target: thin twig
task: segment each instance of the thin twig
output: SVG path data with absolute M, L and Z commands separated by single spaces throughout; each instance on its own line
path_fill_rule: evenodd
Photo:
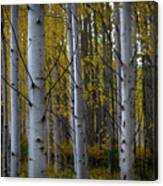
M 20 95 L 28 102 L 29 106 L 32 106 L 33 105 L 31 101 L 20 91 L 14 87 L 1 75 L 2 80 L 4 80 L 6 84 Z

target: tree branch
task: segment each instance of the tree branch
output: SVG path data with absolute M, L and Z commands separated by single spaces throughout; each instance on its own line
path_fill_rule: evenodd
M 1 75 L 2 80 L 4 80 L 6 84 L 20 95 L 27 101 L 30 107 L 33 105 L 31 101 L 20 91 L 14 87 Z

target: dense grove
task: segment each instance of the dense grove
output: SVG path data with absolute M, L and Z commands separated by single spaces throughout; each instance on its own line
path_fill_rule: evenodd
M 157 4 L 153 2 L 135 2 L 133 3 L 98 3 L 30 5 L 2 5 L 1 10 L 1 111 L 2 165 L 2 176 L 67 178 L 94 179 L 153 180 L 157 179 L 157 54 Z

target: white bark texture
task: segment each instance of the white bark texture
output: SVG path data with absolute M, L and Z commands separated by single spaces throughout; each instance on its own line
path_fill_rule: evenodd
M 29 5 L 28 12 L 28 69 L 30 74 L 32 78 L 29 79 L 29 98 L 32 104 L 29 109 L 29 177 L 46 177 L 46 156 L 47 154 L 45 146 L 45 128 L 46 130 L 45 124 L 46 120 L 45 113 L 45 91 L 44 72 L 43 74 L 44 68 L 44 5 Z
M 76 149 L 75 147 L 76 155 L 76 174 L 77 178 L 87 178 L 88 176 L 87 156 L 87 152 L 86 135 L 84 112 L 84 108 L 82 96 L 82 87 L 81 70 L 81 66 L 79 56 L 79 49 L 78 30 L 77 11 L 77 4 L 72 4 L 72 21 L 73 41 L 73 52 L 74 72 L 74 79 L 75 83 L 74 90 L 74 107 L 75 127 L 75 141 Z
M 72 4 L 68 3 L 70 4 L 67 4 L 67 8 L 68 22 L 68 49 L 69 65 L 70 65 L 69 70 L 69 75 L 70 91 L 70 103 L 71 111 L 70 118 L 71 134 L 73 144 L 73 148 L 74 164 L 74 169 L 76 173 L 76 159 L 75 142 L 75 127 L 74 110 L 74 73 L 73 56 L 73 44 L 72 27 Z
M 5 81 L 3 80 L 2 81 L 2 85 L 1 83 L 2 89 L 2 105 L 3 103 L 2 110 L 2 130 L 2 176 L 8 176 L 8 164 L 7 166 L 8 160 L 8 118 L 7 99 L 7 86 Z M 2 59 L 1 68 L 2 68 L 1 70 L 2 74 L 1 74 L 3 78 L 4 79 L 7 79 L 7 69 L 6 52 L 6 40 L 4 32 L 4 21 L 3 8 L 2 10 L 1 25 L 2 33 L 1 37 L 2 41 L 1 50 L 1 61 Z
M 20 162 L 20 132 L 19 113 L 19 96 L 17 92 L 13 89 L 11 87 L 11 92 L 10 90 L 11 96 L 11 125 L 10 129 L 11 137 L 11 153 L 10 172 L 10 176 L 15 177 L 15 176 L 19 176 Z M 11 8 L 11 21 L 10 19 L 11 26 L 10 24 L 11 32 L 10 30 L 11 35 L 10 52 L 10 78 L 11 86 L 15 88 L 16 89 L 18 89 L 18 49 L 17 45 L 18 41 L 18 6 L 14 5 L 12 5 Z
M 121 139 L 120 144 L 121 142 L 120 153 L 120 169 L 121 179 L 127 180 L 131 180 L 133 177 L 134 154 L 133 150 L 134 146 L 134 126 L 133 113 L 132 115 L 133 109 L 133 102 L 132 91 L 134 91 L 132 80 L 131 72 L 133 72 L 133 65 L 131 61 L 132 57 L 132 52 L 131 31 L 131 5 L 132 4 L 124 2 L 126 3 L 120 3 L 120 33 L 121 55 L 122 64 L 121 73 L 122 77 L 121 88 L 121 94 L 122 98 L 121 103 L 122 108 L 121 133 Z

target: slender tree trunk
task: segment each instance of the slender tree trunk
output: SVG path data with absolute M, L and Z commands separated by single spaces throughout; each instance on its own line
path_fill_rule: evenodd
M 61 163 L 62 165 L 61 158 L 61 153 L 60 149 L 61 139 L 62 136 L 60 135 L 61 131 L 61 119 L 60 119 L 57 117 L 56 116 L 54 127 L 54 148 L 55 152 L 54 150 L 55 165 L 54 163 L 55 167 L 55 171 L 58 172 L 61 170 Z
M 136 56 L 137 52 L 137 22 L 135 9 L 133 8 L 131 27 L 131 41 L 132 55 L 131 55 L 129 67 L 130 67 L 129 71 L 130 79 L 130 100 L 130 108 L 131 122 L 133 126 L 132 125 L 133 139 L 132 145 L 133 151 L 133 168 L 134 170 L 135 162 L 135 149 L 136 131 L 136 125 L 135 108 L 135 104 L 136 100 L 135 99 L 136 87 L 136 83 L 137 65 L 137 60 L 135 56 Z M 134 174 L 134 171 L 133 172 Z
M 152 2 L 155 3 L 153 15 L 153 21 L 155 25 L 155 27 L 152 31 L 153 42 L 154 46 L 153 47 L 155 52 L 153 53 L 156 54 L 152 56 L 152 65 L 154 69 L 153 70 L 153 83 L 153 104 L 153 118 L 154 128 L 152 132 L 153 132 L 153 144 L 152 151 L 153 157 L 152 155 L 153 160 L 153 164 L 152 162 L 153 168 L 153 179 L 157 179 L 158 177 L 158 61 L 157 63 L 158 59 L 158 5 L 156 2 Z
M 126 3 L 120 3 L 120 29 L 121 53 L 122 67 L 121 71 L 122 75 L 121 92 L 122 98 L 121 102 L 122 107 L 122 111 L 121 132 L 121 138 L 120 157 L 121 179 L 126 179 L 131 180 L 133 177 L 134 154 L 133 150 L 134 142 L 134 123 L 131 110 L 133 101 L 132 93 L 135 89 L 135 87 L 132 87 L 132 82 L 131 72 L 133 68 L 132 62 L 131 61 L 132 57 L 132 53 L 131 32 L 131 5 L 132 4 L 124 2 Z
M 45 125 L 46 120 L 45 113 L 45 90 L 44 73 L 43 75 L 44 67 L 44 9 L 43 5 L 29 5 L 28 10 L 28 69 L 32 78 L 32 82 L 29 78 L 29 98 L 32 104 L 29 109 L 29 166 L 29 177 L 46 177 L 46 156 L 47 154 L 45 146 Z
M 86 124 L 87 138 L 87 142 L 89 145 L 93 145 L 95 142 L 96 138 L 96 134 L 94 128 L 94 116 L 95 114 L 94 103 L 92 100 L 90 106 L 88 105 L 87 104 L 86 112 L 88 113 L 86 119 Z M 91 61 L 93 60 L 93 34 L 92 29 L 93 17 L 92 18 L 90 13 L 88 16 L 88 37 L 87 37 L 89 45 L 87 53 L 90 57 L 89 65 L 90 63 L 91 65 Z M 92 81 L 93 75 L 92 69 L 90 69 L 90 66 L 88 66 L 88 63 L 85 63 L 84 68 L 84 79 L 85 89 L 88 90 L 88 87 L 89 81 Z M 94 95 L 95 89 L 91 94 L 88 99 L 93 100 L 94 99 Z
M 63 136 L 61 136 L 61 128 L 62 122 L 60 113 L 58 113 L 55 117 L 54 122 L 55 120 L 54 125 L 54 130 L 53 128 L 54 133 L 54 139 L 53 137 L 54 141 L 54 167 L 56 172 L 59 172 L 60 171 L 62 162 L 61 161 L 61 151 L 60 146 L 61 142 L 61 138 L 63 138 Z M 57 107 L 59 107 L 60 103 L 60 98 L 58 94 L 54 97 L 54 112 L 57 113 Z M 60 75 L 59 74 L 59 69 L 57 64 L 56 67 L 53 72 L 54 72 L 54 79 L 57 80 Z
M 157 87 L 157 54 L 158 52 L 157 45 L 158 37 L 157 39 L 158 33 L 157 17 L 158 11 L 158 4 L 154 2 L 152 2 L 148 4 L 147 9 L 147 14 L 146 21 L 148 25 L 147 26 L 146 35 L 151 39 L 150 44 L 151 42 L 150 47 L 153 51 L 152 54 L 146 54 L 146 60 L 144 72 L 145 87 L 145 92 L 144 90 L 145 98 L 145 112 L 146 128 L 145 126 L 146 136 L 145 143 L 147 148 L 145 149 L 149 148 L 151 153 L 151 159 L 149 159 L 146 155 L 146 172 L 147 174 L 150 167 L 151 165 L 152 167 L 152 175 L 151 179 L 155 180 L 158 176 L 157 170 L 158 172 L 157 151 L 158 146 L 157 137 L 158 139 L 157 131 L 158 127 L 157 114 L 158 107 L 157 102 L 157 96 L 158 92 Z M 147 44 L 146 48 L 149 49 L 149 44 Z M 145 154 L 147 154 L 147 150 L 145 150 Z M 153 127 L 148 127 L 150 125 Z
M 76 154 L 75 145 L 76 147 L 75 142 L 75 127 L 74 110 L 74 73 L 73 56 L 73 44 L 72 27 L 72 4 L 67 4 L 68 23 L 68 44 L 69 48 L 68 52 L 69 60 L 69 64 L 70 66 L 69 71 L 70 75 L 69 73 L 70 92 L 70 103 L 71 111 L 70 118 L 71 132 L 72 130 L 71 134 L 73 145 L 73 149 L 74 165 L 74 169 L 76 173 Z
M 10 169 L 11 155 L 11 136 L 9 131 L 8 142 L 7 150 L 8 148 L 7 153 L 8 162 L 7 163 L 8 175 L 10 175 Z
M 11 89 L 11 128 L 10 126 L 11 134 L 11 155 L 10 172 L 10 176 L 15 177 L 15 176 L 19 176 L 20 162 L 20 132 L 19 113 L 19 98 L 18 94 L 15 90 Z M 14 5 L 12 5 L 11 8 L 11 40 L 10 59 L 10 77 L 11 85 L 16 89 L 18 89 L 18 50 L 17 46 L 18 38 L 18 6 Z
M 87 151 L 86 136 L 84 112 L 84 107 L 82 97 L 82 87 L 81 70 L 81 66 L 79 56 L 79 44 L 78 35 L 77 8 L 77 4 L 72 4 L 72 20 L 73 40 L 73 51 L 74 57 L 73 55 L 74 69 L 74 78 L 75 82 L 74 91 L 74 109 L 75 123 L 75 127 L 76 151 L 76 166 L 77 178 L 87 178 L 88 176 L 87 157 Z
M 8 116 L 7 99 L 8 101 L 7 92 L 7 86 L 5 81 L 2 81 L 2 104 L 3 102 L 2 111 L 2 176 L 6 177 L 7 175 L 8 177 L 8 164 L 7 166 L 8 158 Z M 4 32 L 4 20 L 3 9 L 2 9 L 1 25 L 2 33 L 1 40 L 2 38 L 1 53 L 2 61 L 1 65 L 2 69 L 2 77 L 5 79 L 7 79 L 7 67 L 6 50 L 6 38 Z
M 46 130 L 47 134 L 47 160 L 48 168 L 51 164 L 52 166 L 53 160 L 52 155 L 53 143 L 53 139 L 54 133 L 53 128 L 54 130 L 53 124 L 54 126 L 53 120 L 54 122 L 53 117 L 53 100 L 52 93 L 49 94 L 49 99 L 47 105 L 48 109 L 47 114 L 47 132 Z M 52 76 L 49 77 L 48 86 L 50 87 L 52 83 Z M 49 64 L 53 63 L 51 61 L 51 59 L 49 56 L 48 60 Z M 49 72 L 50 68 L 48 65 L 48 70 Z
M 103 53 L 103 64 L 104 68 L 103 72 L 104 84 L 104 95 L 106 98 L 106 100 L 103 107 L 104 109 L 104 123 L 106 127 L 107 125 L 107 131 L 110 137 L 109 142 L 108 148 L 109 152 L 109 157 L 108 165 L 109 171 L 111 168 L 111 163 L 112 165 L 111 159 L 112 161 L 111 154 L 113 153 L 110 153 L 112 150 L 112 125 L 111 127 L 112 122 L 110 117 L 108 113 L 110 109 L 109 92 L 109 86 L 111 86 L 109 79 L 111 71 L 111 70 L 109 71 L 108 65 L 112 64 L 109 57 L 107 55 L 107 54 L 111 55 L 107 51 L 108 48 L 107 47 L 108 43 L 105 30 L 105 26 L 103 18 L 101 18 L 102 25 L 102 35 Z M 109 44 L 109 49 L 110 47 L 110 42 Z
M 98 53 L 98 33 L 96 19 L 97 15 L 95 14 L 98 14 L 94 11 L 93 17 L 94 21 L 94 44 L 95 48 L 94 52 L 97 53 Z
M 61 137 L 63 138 L 63 136 L 61 136 L 61 125 L 62 125 L 61 116 L 59 115 L 55 117 L 54 130 L 54 155 L 55 161 L 54 163 L 55 167 L 55 171 L 58 172 L 60 171 L 61 167 L 61 150 L 60 152 Z M 57 96 L 55 97 L 56 101 L 55 103 L 58 105 L 59 105 L 59 96 Z
M 89 50 L 89 54 L 92 58 L 93 56 L 93 45 L 92 32 L 93 31 L 92 28 L 92 19 L 91 14 L 89 14 L 88 23 L 88 29 L 89 43 L 89 47 L 87 48 L 89 48 L 88 52 Z
M 47 118 L 48 116 L 47 121 L 47 161 L 49 167 L 52 163 L 52 160 L 51 151 L 53 143 L 53 128 L 52 121 L 53 123 L 52 118 L 52 105 L 51 98 L 51 94 L 49 95 L 50 97 L 50 101 L 48 105 L 48 111 Z M 49 84 L 51 84 L 50 82 Z M 51 80 L 50 81 L 51 83 Z
M 115 52 L 112 54 L 114 54 L 113 56 L 116 61 L 116 121 L 118 133 L 118 146 L 120 150 L 120 137 L 121 131 L 120 133 L 121 116 L 121 65 L 119 59 L 118 60 L 117 56 Z M 115 3 L 113 5 L 113 22 L 115 27 L 114 28 L 114 40 L 115 46 L 114 46 L 116 51 L 119 52 L 120 52 L 120 46 L 119 29 L 119 18 L 118 5 L 119 4 Z

